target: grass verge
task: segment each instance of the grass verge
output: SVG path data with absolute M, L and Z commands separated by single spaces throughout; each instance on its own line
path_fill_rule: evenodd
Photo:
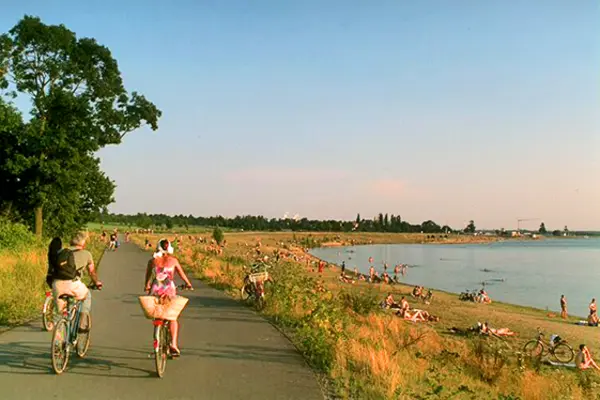
M 32 242 L 27 249 L 18 248 L 14 250 L 4 249 L 0 251 L 0 326 L 12 326 L 23 322 L 35 316 L 40 310 L 44 300 L 44 293 L 48 288 L 45 282 L 47 267 L 47 243 Z M 105 246 L 96 235 L 91 235 L 90 239 L 86 248 L 92 253 L 95 263 L 99 266 Z
M 403 285 L 342 284 L 337 278 L 339 271 L 334 267 L 327 268 L 323 276 L 318 276 L 310 266 L 311 257 L 304 252 L 312 240 L 330 244 L 331 238 L 318 235 L 263 234 L 259 237 L 247 234 L 227 234 L 227 246 L 220 253 L 212 243 L 196 243 L 195 237 L 185 237 L 176 255 L 187 269 L 213 286 L 238 296 L 244 275 L 243 265 L 249 265 L 257 250 L 275 259 L 278 252 L 281 260 L 275 263 L 272 273 L 276 284 L 267 287 L 267 305 L 262 313 L 286 332 L 313 368 L 329 377 L 336 397 L 358 399 L 496 399 L 500 400 L 569 399 L 585 399 L 600 398 L 600 381 L 594 373 L 580 373 L 567 368 L 558 368 L 524 360 L 520 353 L 523 344 L 534 336 L 537 327 L 541 327 L 547 334 L 556 333 L 569 340 L 574 347 L 581 342 L 587 343 L 593 354 L 600 354 L 600 349 L 594 340 L 596 329 L 574 325 L 572 320 L 563 321 L 544 311 L 526 307 L 497 303 L 486 305 L 462 302 L 453 294 L 436 291 L 433 304 L 427 305 L 410 300 L 411 304 L 441 318 L 439 323 L 410 323 L 380 309 L 378 304 L 389 291 L 396 296 L 409 295 L 411 288 Z M 493 327 L 508 327 L 517 333 L 516 337 L 505 339 L 477 335 L 461 336 L 450 334 L 449 327 L 471 327 L 478 321 L 489 321 Z M 391 238 L 380 235 L 362 234 L 357 242 L 390 243 Z M 134 241 L 143 245 L 144 236 L 134 237 Z M 420 239 L 406 238 L 410 243 Z

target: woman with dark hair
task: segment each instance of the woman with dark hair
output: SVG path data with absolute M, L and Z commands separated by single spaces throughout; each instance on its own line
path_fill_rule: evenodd
M 48 270 L 46 278 L 46 283 L 52 288 L 52 275 L 53 271 L 56 266 L 58 258 L 58 253 L 62 250 L 63 246 L 62 245 L 62 241 L 58 236 L 52 239 L 49 245 L 47 257 L 48 257 Z

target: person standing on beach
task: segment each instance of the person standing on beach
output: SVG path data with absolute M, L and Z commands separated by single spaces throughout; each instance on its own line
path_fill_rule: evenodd
M 567 301 L 564 295 L 565 294 L 561 295 L 560 303 L 561 307 L 561 317 L 564 319 L 568 318 L 567 317 Z
M 369 271 L 370 277 L 370 282 L 372 283 L 374 281 L 375 271 L 374 267 L 372 266 L 371 266 Z
M 589 306 L 590 314 L 595 314 L 597 311 L 597 307 L 595 298 L 593 298 Z
M 318 269 L 318 273 L 321 274 L 323 273 L 325 265 L 325 262 L 321 260 L 319 263 Z
M 345 261 L 342 261 L 341 268 L 341 275 L 344 275 L 345 274 L 346 264 L 345 266 Z

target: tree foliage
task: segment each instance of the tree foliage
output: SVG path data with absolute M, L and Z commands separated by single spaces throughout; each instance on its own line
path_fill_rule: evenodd
M 136 226 L 146 229 L 152 227 L 167 226 L 168 230 L 174 227 L 199 226 L 221 227 L 231 229 L 263 231 L 318 231 L 341 232 L 359 231 L 368 232 L 402 232 L 449 233 L 453 230 L 448 226 L 441 227 L 431 220 L 418 224 L 411 224 L 394 215 L 389 216 L 389 224 L 385 226 L 385 217 L 381 225 L 378 219 L 361 219 L 357 226 L 356 220 L 345 221 L 333 220 L 310 220 L 306 218 L 298 219 L 282 218 L 284 219 L 267 218 L 260 216 L 237 216 L 233 218 L 226 218 L 221 216 L 207 217 L 199 217 L 179 215 L 171 216 L 163 214 L 150 214 L 140 213 L 131 215 L 102 213 L 96 221 L 102 223 L 111 223 L 130 226 Z
M 541 222 L 539 230 L 540 235 L 541 234 L 546 234 L 547 232 L 547 230 L 544 222 Z
M 475 224 L 473 220 L 470 220 L 468 225 L 465 227 L 464 232 L 469 233 L 475 233 L 476 229 L 476 228 Z
M 0 205 L 17 211 L 24 219 L 36 209 L 36 233 L 41 234 L 41 216 L 46 221 L 51 233 L 61 233 L 78 227 L 91 219 L 113 201 L 114 183 L 100 170 L 98 161 L 93 155 L 105 145 L 120 144 L 125 134 L 146 124 L 155 131 L 161 112 L 142 95 L 135 92 L 129 93 L 125 90 L 117 64 L 109 49 L 99 44 L 93 38 L 79 38 L 63 25 L 46 25 L 37 17 L 26 16 L 6 34 L 0 36 L 0 89 L 7 100 L 19 96 L 27 98 L 31 105 L 30 118 L 25 124 L 8 103 L 0 103 L 0 144 L 6 156 L 0 160 L 0 178 L 7 188 L 0 196 Z
M 219 226 L 216 226 L 214 229 L 212 234 L 213 238 L 218 245 L 221 245 L 224 239 L 224 234 L 222 230 Z

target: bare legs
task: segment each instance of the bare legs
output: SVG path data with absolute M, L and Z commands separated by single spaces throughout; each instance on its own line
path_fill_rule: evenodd
M 178 343 L 179 324 L 178 321 L 171 321 L 169 325 L 172 340 L 171 347 L 173 348 L 179 352 Z

